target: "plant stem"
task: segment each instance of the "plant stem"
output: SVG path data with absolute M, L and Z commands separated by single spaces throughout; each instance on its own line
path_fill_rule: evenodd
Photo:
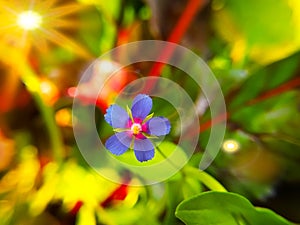
M 263 93 L 254 99 L 251 100 L 246 103 L 248 105 L 252 105 L 262 101 L 266 100 L 275 96 L 286 92 L 292 90 L 292 89 L 297 87 L 300 86 L 300 77 L 298 77 L 296 76 L 295 78 L 288 81 L 274 88 Z
M 202 0 L 189 0 L 187 4 L 185 9 L 181 15 L 176 25 L 169 36 L 167 41 L 177 43 L 179 43 L 182 38 L 186 32 L 191 23 L 199 10 L 200 9 L 205 5 L 206 1 Z
M 190 25 L 199 10 L 205 5 L 205 1 L 203 0 L 189 0 L 184 10 L 173 29 L 170 34 L 167 40 L 168 42 L 179 43 L 183 37 Z M 164 60 L 171 58 L 172 55 L 175 49 L 175 46 L 171 45 L 167 45 L 161 52 L 157 60 L 152 67 L 149 72 L 148 76 L 161 76 L 162 71 L 165 65 L 165 64 L 160 62 L 161 59 L 166 59 Z M 155 86 L 156 81 L 150 81 L 152 82 L 148 82 L 146 86 L 144 91 L 149 93 Z
M 219 183 L 216 179 L 207 173 L 196 168 L 190 166 L 183 168 L 183 172 L 187 174 L 191 175 L 197 179 L 202 183 L 208 188 L 213 191 L 226 192 L 228 192 L 227 191 L 223 185 Z
M 180 170 L 179 166 L 178 166 L 171 161 L 161 150 L 157 145 L 156 148 L 157 150 L 163 157 L 164 158 L 176 169 Z
M 33 70 L 29 67 L 29 65 L 24 62 L 22 65 L 23 71 L 21 74 L 21 78 L 27 88 L 31 93 L 39 109 L 45 123 L 49 136 L 53 152 L 54 159 L 58 162 L 62 162 L 61 161 L 63 157 L 63 145 L 62 140 L 59 129 L 58 128 L 55 121 L 54 111 L 53 111 L 52 107 L 46 105 L 42 98 L 42 96 L 39 87 L 37 87 L 37 83 L 39 86 L 39 81 L 36 75 Z
M 38 107 L 45 123 L 49 136 L 53 152 L 53 156 L 56 161 L 56 162 L 60 163 L 62 161 L 64 153 L 62 140 L 59 129 L 58 128 L 55 121 L 54 113 L 53 109 L 45 104 L 40 95 L 36 94 L 33 94 L 34 99 Z
M 2 47 L 0 50 L 7 53 L 7 56 L 0 58 L 19 74 L 21 79 L 25 85 L 27 89 L 31 94 L 35 101 L 43 118 L 46 127 L 48 131 L 54 159 L 58 162 L 61 162 L 64 154 L 63 147 L 62 137 L 61 136 L 60 131 L 57 126 L 55 121 L 54 112 L 51 106 L 49 106 L 43 101 L 40 86 L 40 82 L 37 75 L 32 69 L 28 63 L 25 55 L 17 49 L 6 47 Z

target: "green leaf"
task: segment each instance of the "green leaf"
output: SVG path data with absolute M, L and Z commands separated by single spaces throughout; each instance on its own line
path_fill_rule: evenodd
M 294 26 L 292 18 L 292 10 L 286 1 L 282 0 L 275 1 L 271 0 L 259 1 L 261 0 L 244 1 L 226 0 L 226 6 L 235 20 L 238 27 L 242 30 L 246 37 L 249 43 L 256 43 L 269 44 L 285 41 L 293 37 L 293 31 Z M 273 21 L 279 21 L 275 23 Z
M 276 214 L 272 211 L 268 209 L 254 207 L 247 199 L 239 195 L 234 193 L 224 192 L 206 192 L 190 199 L 186 200 L 179 204 L 176 210 L 176 216 L 183 221 L 186 225 L 264 225 L 268 224 L 277 225 L 290 225 L 293 224 Z

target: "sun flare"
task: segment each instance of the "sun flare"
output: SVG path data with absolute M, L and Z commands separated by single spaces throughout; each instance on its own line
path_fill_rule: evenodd
M 32 47 L 36 48 L 45 54 L 49 48 L 49 43 L 53 43 L 85 58 L 91 57 L 87 50 L 78 44 L 78 41 L 73 40 L 66 34 L 66 30 L 70 31 L 81 26 L 75 16 L 74 18 L 75 13 L 83 9 L 83 6 L 76 3 L 63 4 L 58 2 L 57 0 L 33 1 L 29 0 L 25 1 L 21 1 L 17 0 L 9 1 L 0 0 L 0 39 L 9 45 L 25 49 L 29 49 Z
M 42 19 L 41 15 L 39 15 L 39 13 L 29 10 L 27 11 L 25 11 L 19 14 L 17 21 L 18 25 L 22 28 L 26 30 L 33 30 L 37 28 L 41 25 Z

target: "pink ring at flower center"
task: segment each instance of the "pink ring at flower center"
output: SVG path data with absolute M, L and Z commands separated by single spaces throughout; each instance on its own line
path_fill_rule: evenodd
M 133 121 L 129 120 L 128 123 L 128 128 L 130 128 L 131 134 L 135 136 L 135 137 L 139 139 L 143 139 L 147 138 L 141 133 L 146 133 L 148 132 L 148 128 L 147 123 L 143 124 L 143 120 L 139 118 L 134 118 Z

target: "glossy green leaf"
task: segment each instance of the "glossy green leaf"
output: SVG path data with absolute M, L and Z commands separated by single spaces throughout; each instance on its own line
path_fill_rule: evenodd
M 183 221 L 186 225 L 264 225 L 268 224 L 277 225 L 289 225 L 293 224 L 276 214 L 270 210 L 261 208 L 257 208 L 252 205 L 247 199 L 239 195 L 234 193 L 222 192 L 207 192 L 199 195 L 190 199 L 183 201 L 177 208 L 176 212 L 176 216 Z
M 243 32 L 246 36 L 248 42 L 252 44 L 253 43 L 259 43 L 268 44 L 281 42 L 286 41 L 293 36 L 293 29 L 292 10 L 288 5 L 287 1 L 279 0 L 267 0 L 263 1 L 259 0 L 246 1 L 226 0 L 226 7 L 234 18 L 238 26 Z

